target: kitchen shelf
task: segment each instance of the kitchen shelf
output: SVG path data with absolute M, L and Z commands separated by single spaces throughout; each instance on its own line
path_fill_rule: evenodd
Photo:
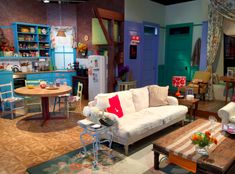
M 50 57 L 43 56 L 37 57 L 20 57 L 8 56 L 10 57 L 5 56 L 4 57 L 0 57 L 0 60 L 13 60 L 11 61 L 16 60 L 22 59 L 20 60 L 25 59 L 25 60 L 32 59 L 37 59 L 50 58 Z
M 22 42 L 31 43 L 37 43 L 37 41 L 23 41 L 19 40 L 18 42 Z
M 45 51 L 46 53 L 46 58 L 50 57 L 51 53 L 50 48 L 46 49 L 42 49 L 39 45 L 49 45 L 50 47 L 50 26 L 46 25 L 36 24 L 24 23 L 20 22 L 16 22 L 12 24 L 13 26 L 14 38 L 14 42 L 15 52 L 21 57 L 16 57 L 18 58 L 23 57 L 24 59 L 26 58 L 30 59 L 31 58 L 45 58 Z M 25 57 L 21 56 L 22 55 L 26 55 L 25 54 L 30 56 Z M 34 46 L 37 45 L 37 47 L 31 48 L 30 47 Z
M 18 34 L 22 34 L 33 35 L 37 35 L 37 33 L 24 32 L 18 32 Z

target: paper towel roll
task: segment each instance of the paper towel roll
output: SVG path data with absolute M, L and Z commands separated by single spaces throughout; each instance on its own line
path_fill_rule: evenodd
M 186 99 L 189 100 L 193 100 L 194 99 L 194 95 L 186 95 Z

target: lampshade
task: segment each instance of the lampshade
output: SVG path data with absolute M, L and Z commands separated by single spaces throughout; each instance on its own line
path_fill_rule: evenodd
M 184 76 L 173 76 L 172 79 L 172 86 L 177 87 L 182 87 L 186 85 L 186 77 Z
M 97 102 L 96 107 L 98 107 L 100 109 L 104 110 L 109 107 L 110 107 L 109 100 L 107 94 L 99 94 L 97 97 Z
M 57 34 L 58 37 L 66 37 L 65 31 L 61 29 L 60 29 Z

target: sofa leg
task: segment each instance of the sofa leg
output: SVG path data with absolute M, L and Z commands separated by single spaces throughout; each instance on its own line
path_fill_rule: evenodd
M 184 124 L 184 120 L 181 121 L 181 125 L 183 128 Z
M 124 145 L 125 155 L 128 155 L 128 145 Z

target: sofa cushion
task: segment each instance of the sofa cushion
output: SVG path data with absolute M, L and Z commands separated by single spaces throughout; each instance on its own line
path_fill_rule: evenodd
M 118 120 L 119 124 L 119 128 L 118 129 L 115 133 L 116 136 L 121 139 L 135 139 L 149 131 L 154 128 L 163 125 L 163 121 L 161 118 L 155 117 L 153 115 L 145 113 L 145 116 L 141 111 L 139 112 L 137 112 L 125 115 L 120 119 Z
M 159 118 L 163 120 L 164 124 L 168 123 L 173 120 L 183 116 L 185 116 L 188 111 L 188 108 L 186 106 L 180 105 L 175 106 L 173 105 L 164 105 L 166 106 L 157 107 L 153 107 L 147 108 L 142 111 L 139 112 L 143 114 L 147 113 L 155 117 Z
M 110 98 L 109 97 L 109 101 L 110 107 L 109 106 L 106 110 L 108 111 L 106 112 L 112 113 L 116 115 L 120 118 L 124 115 L 123 114 L 122 108 L 120 104 L 120 101 L 118 95 L 116 95 L 114 96 Z
M 136 111 L 140 111 L 141 110 L 149 107 L 149 92 L 147 87 L 143 87 L 143 88 L 130 89 L 131 94 L 132 92 L 133 101 L 135 108 Z
M 108 93 L 108 98 L 110 98 L 116 95 L 118 95 L 120 102 L 122 110 L 124 115 L 127 114 L 135 112 L 135 108 L 132 97 L 132 93 L 129 91 L 120 91 L 118 92 Z
M 158 106 L 167 105 L 168 103 L 167 99 L 169 86 L 163 87 L 156 85 L 152 85 L 148 87 L 149 91 L 149 105 L 150 107 L 154 107 Z

